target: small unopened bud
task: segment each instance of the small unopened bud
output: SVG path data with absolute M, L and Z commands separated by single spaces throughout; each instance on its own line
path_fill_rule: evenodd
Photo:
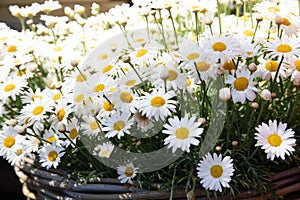
M 56 83 L 55 88 L 57 89 L 61 89 L 62 87 L 62 81 L 61 83 L 60 81 Z
M 117 146 L 120 148 L 123 148 L 124 144 L 123 146 L 123 143 L 121 143 Z
M 238 141 L 232 141 L 232 146 L 237 146 L 238 145 Z
M 66 125 L 63 123 L 59 123 L 58 126 L 58 131 L 63 133 L 64 132 L 66 131 Z
M 256 21 L 259 22 L 261 22 L 263 19 L 264 18 L 260 15 L 256 17 Z
M 16 125 L 15 130 L 17 130 L 18 134 L 23 135 L 25 134 L 26 128 L 22 126 L 17 126 Z
M 252 101 L 251 106 L 253 109 L 258 109 L 259 108 L 259 104 L 257 102 L 253 102 Z
M 99 152 L 101 150 L 99 146 L 95 146 L 97 147 L 94 147 L 94 151 L 97 152 Z
M 275 17 L 275 22 L 277 25 L 281 25 L 283 22 L 283 20 L 281 16 L 277 15 Z
M 213 21 L 214 20 L 210 18 L 210 19 L 205 20 L 205 24 L 210 26 L 211 24 L 212 26 Z
M 129 63 L 131 59 L 130 56 L 126 55 L 122 57 L 122 61 L 125 63 Z
M 215 149 L 217 151 L 221 151 L 222 149 L 222 147 L 220 146 L 216 146 Z
M 167 69 L 163 69 L 165 70 L 162 70 L 160 74 L 160 78 L 163 80 L 167 80 L 170 76 L 169 71 Z
M 142 144 L 141 141 L 137 141 L 136 144 L 136 146 L 140 146 Z
M 224 101 L 226 101 L 230 100 L 231 96 L 231 93 L 229 88 L 221 88 L 219 91 L 219 98 Z
M 248 66 L 249 70 L 253 72 L 257 70 L 257 65 L 254 63 L 250 63 Z
M 277 94 L 275 93 L 271 93 L 271 97 L 273 98 L 277 97 Z
M 198 118 L 198 120 L 196 121 L 201 122 L 201 126 L 202 125 L 206 124 L 207 120 L 204 118 Z
M 261 91 L 260 95 L 262 99 L 267 100 L 265 101 L 271 100 L 272 96 L 271 92 L 267 89 L 265 89 Z

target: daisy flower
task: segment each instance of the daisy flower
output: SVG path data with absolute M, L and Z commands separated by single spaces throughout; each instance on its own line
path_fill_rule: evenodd
M 103 126 L 102 130 L 107 132 L 105 136 L 106 137 L 110 138 L 116 136 L 116 134 L 119 140 L 125 134 L 130 134 L 129 130 L 133 124 L 134 118 L 130 119 L 130 113 L 122 112 L 124 113 L 115 113 L 108 117 L 103 121 Z
M 54 141 L 52 144 L 48 144 L 43 146 L 39 151 L 39 157 L 40 157 L 39 161 L 41 164 L 41 166 L 46 168 L 47 170 L 52 167 L 56 168 L 59 165 L 61 158 L 65 153 L 63 148 L 59 146 L 58 147 Z
M 170 99 L 176 96 L 176 95 L 174 91 L 169 91 L 165 93 L 163 88 L 153 89 L 152 93 L 144 93 L 144 96 L 140 97 L 140 100 L 137 106 L 142 115 L 147 116 L 145 117 L 150 118 L 154 117 L 157 122 L 159 119 L 163 120 L 170 115 L 171 115 L 171 111 L 175 113 L 176 104 L 178 103 L 174 100 Z
M 259 132 L 255 133 L 255 138 L 258 142 L 254 145 L 257 146 L 261 146 L 262 150 L 263 148 L 266 154 L 267 152 L 267 159 L 275 160 L 273 159 L 276 157 L 281 157 L 284 161 L 286 155 L 290 156 L 289 155 L 296 150 L 292 147 L 296 145 L 296 139 L 294 139 L 294 136 L 295 132 L 291 129 L 287 129 L 286 131 L 287 125 L 288 124 L 279 122 L 279 125 L 276 120 L 273 121 L 269 120 L 269 124 L 263 123 L 257 127 L 255 129 Z
M 168 148 L 172 148 L 172 153 L 174 153 L 178 148 L 182 150 L 183 151 L 190 152 L 190 144 L 195 145 L 195 146 L 199 144 L 199 140 L 195 138 L 200 137 L 200 136 L 203 132 L 203 128 L 199 128 L 201 124 L 201 122 L 197 122 L 195 121 L 196 117 L 187 118 L 189 117 L 187 116 L 183 117 L 185 118 L 179 119 L 176 115 L 175 117 L 168 120 L 169 124 L 165 124 L 164 126 L 165 130 L 161 131 L 165 134 L 166 134 L 170 135 L 168 137 L 164 139 L 164 145 L 168 144 Z
M 205 189 L 213 190 L 222 192 L 222 187 L 226 187 L 228 188 L 230 187 L 228 183 L 231 181 L 231 175 L 232 177 L 234 171 L 233 164 L 232 165 L 233 160 L 228 156 L 227 156 L 222 159 L 222 155 L 220 153 L 219 157 L 215 152 L 212 156 L 209 152 L 198 165 L 197 170 L 198 170 L 197 174 L 200 179 L 201 179 L 200 183 L 202 184 Z
M 16 100 L 16 96 L 22 93 L 24 88 L 28 87 L 27 86 L 27 82 L 25 78 L 17 76 L 9 76 L 4 82 L 0 84 L 0 99 L 2 99 L 2 102 L 6 102 L 6 99 L 9 97 L 13 98 L 12 99 L 12 100 Z
M 100 129 L 101 124 L 99 124 L 99 123 L 94 116 L 88 115 L 89 116 L 85 116 L 83 120 L 80 125 L 81 125 L 83 135 L 93 136 L 97 135 L 100 131 L 102 129 Z
M 31 102 L 31 103 L 24 106 L 21 111 L 20 120 L 28 125 L 30 125 L 37 121 L 41 121 L 43 119 L 47 117 L 46 114 L 48 112 L 52 112 L 51 103 L 47 99 L 39 100 L 41 99 L 37 99 L 33 102 Z
M 260 57 L 258 60 L 261 63 L 257 66 L 258 68 L 256 72 L 260 77 L 268 81 L 271 77 L 273 81 L 275 77 L 278 70 L 279 70 L 278 75 L 276 81 L 279 82 L 281 77 L 281 79 L 285 79 L 287 74 L 286 73 L 286 68 L 284 63 L 281 64 L 280 69 L 279 66 L 280 60 L 276 59 L 265 59 Z
M 127 183 L 131 181 L 136 175 L 138 171 L 138 168 L 135 167 L 132 162 L 125 165 L 126 166 L 121 166 L 117 167 L 117 172 L 119 175 L 118 179 L 119 179 L 121 183 Z
M 108 142 L 104 143 L 100 145 L 96 146 L 99 147 L 100 151 L 99 150 L 98 156 L 102 158 L 109 158 L 114 148 L 114 146 L 111 142 Z
M 231 84 L 232 98 L 234 103 L 238 102 L 245 103 L 246 99 L 246 97 L 249 101 L 253 101 L 256 97 L 255 91 L 256 92 L 258 92 L 258 89 L 254 86 L 257 84 L 253 80 L 254 77 L 249 70 L 245 67 L 241 69 L 236 71 L 236 77 L 229 75 L 225 81 L 226 84 Z
M 88 90 L 87 92 L 88 96 L 92 97 L 95 96 L 102 96 L 105 92 L 109 91 L 112 86 L 113 80 L 111 77 L 105 74 L 100 73 L 96 73 L 88 77 L 86 82 L 84 83 L 88 85 Z
M 296 77 L 299 77 L 300 73 L 300 59 L 298 57 L 292 56 L 293 57 L 289 57 L 286 61 L 286 67 L 289 75 L 290 73 L 291 75 L 291 79 L 292 81 L 295 80 Z
M 24 136 L 20 135 L 12 126 L 6 126 L 5 124 L 3 128 L 2 126 L 2 130 L 0 136 L 0 156 L 6 157 L 11 154 L 15 154 L 14 153 L 18 147 L 19 145 L 23 143 L 25 139 Z
M 124 87 L 120 87 L 117 91 L 114 91 L 109 100 L 112 102 L 114 102 L 114 108 L 123 112 L 130 112 L 135 113 L 136 109 L 135 107 L 136 101 L 136 94 L 133 93 L 131 89 L 128 89 Z
M 241 51 L 239 47 L 239 43 L 233 38 L 234 37 L 221 35 L 220 37 L 208 36 L 210 37 L 202 41 L 203 44 L 199 44 L 203 46 L 204 51 L 206 51 L 206 56 L 209 62 L 218 62 L 220 59 L 220 63 L 222 64 L 228 59 L 233 59 L 236 55 L 240 55 Z
M 268 55 L 272 58 L 278 58 L 279 60 L 282 58 L 286 58 L 290 56 L 299 56 L 300 54 L 300 47 L 299 49 L 300 43 L 299 38 L 293 37 L 289 37 L 285 35 L 281 37 L 283 38 L 275 38 L 275 40 L 270 40 L 269 42 L 265 43 L 265 47 L 264 50 L 270 54 Z
M 68 119 L 69 115 L 73 112 L 73 108 L 72 110 L 73 105 L 69 102 L 63 98 L 62 98 L 59 100 L 58 101 L 54 111 L 55 114 L 53 116 L 52 115 L 50 120 L 52 123 L 52 125 L 58 125 L 62 124 L 67 125 L 68 121 Z
M 79 138 L 78 127 L 78 119 L 75 117 L 74 116 L 68 124 L 67 123 L 67 128 L 65 133 L 68 137 L 67 139 L 64 134 L 60 134 L 60 138 L 65 139 L 63 143 L 62 144 L 63 146 L 68 147 L 69 145 L 73 146 L 73 142 L 75 145 L 78 138 Z

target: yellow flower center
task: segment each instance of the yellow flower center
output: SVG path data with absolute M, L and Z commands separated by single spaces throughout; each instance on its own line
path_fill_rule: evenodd
M 218 165 L 213 165 L 210 170 L 211 176 L 215 178 L 217 178 L 221 177 L 223 173 L 223 169 L 222 166 Z
M 295 62 L 295 66 L 298 71 L 300 71 L 300 60 L 296 60 Z
M 136 54 L 137 59 L 138 58 L 143 56 L 148 53 L 148 50 L 144 49 L 140 49 Z
M 184 140 L 184 139 L 188 138 L 189 134 L 189 130 L 187 128 L 183 127 L 179 128 L 178 128 L 175 133 L 177 138 L 180 139 Z
M 273 6 L 271 6 L 267 9 L 271 12 L 279 12 L 280 10 L 280 8 Z
M 282 19 L 282 24 L 287 26 L 291 25 L 291 23 L 288 18 L 284 17 Z
M 56 137 L 54 136 L 52 136 L 48 138 L 47 141 L 51 143 L 55 141 L 56 141 Z
M 43 99 L 42 96 L 38 95 L 33 95 L 31 98 L 32 101 L 36 101 L 34 100 L 38 99 L 42 100 Z
M 195 52 L 188 54 L 187 57 L 188 60 L 194 60 L 200 57 L 200 54 Z
M 120 120 L 116 122 L 115 122 L 113 126 L 114 130 L 118 131 L 122 130 L 125 126 L 125 122 L 121 120 Z
M 249 82 L 247 78 L 243 77 L 241 77 L 237 78 L 234 82 L 234 88 L 239 91 L 245 91 L 243 90 L 247 89 Z
M 89 124 L 91 125 L 89 125 L 91 130 L 95 130 L 99 128 L 97 127 L 99 127 L 97 122 L 95 121 L 94 121 Z
M 151 106 L 156 107 L 160 107 L 164 105 L 165 103 L 165 99 L 163 97 L 157 96 L 151 99 Z
M 15 144 L 15 138 L 13 136 L 9 136 L 4 139 L 4 143 L 3 143 L 5 147 L 10 148 Z
M 198 71 L 202 72 L 206 71 L 210 68 L 210 64 L 203 61 L 196 63 L 196 68 L 197 66 Z
M 190 86 L 192 83 L 193 82 L 189 79 L 186 79 L 186 82 L 187 86 Z
M 222 52 L 222 51 L 226 50 L 227 47 L 226 44 L 225 44 L 222 42 L 217 42 L 213 44 L 212 47 L 214 51 L 218 51 Z
M 5 86 L 4 90 L 5 92 L 9 92 L 15 89 L 15 84 L 9 84 Z
M 50 151 L 48 154 L 48 160 L 52 162 L 53 162 L 57 159 L 58 155 L 58 153 L 57 152 L 53 150 L 54 151 Z
M 114 66 L 110 65 L 108 65 L 102 69 L 102 73 L 106 73 L 110 71 L 112 69 L 113 69 Z
M 106 103 L 105 101 L 103 107 L 105 111 L 112 111 L 113 110 L 113 106 L 110 102 L 106 101 Z
M 268 71 L 272 72 L 276 72 L 278 68 L 279 64 L 277 61 L 271 61 L 273 60 L 269 61 L 265 64 L 265 67 Z
M 23 151 L 22 149 L 17 149 L 19 150 L 16 150 L 17 155 L 21 155 Z
M 8 47 L 7 51 L 10 52 L 16 52 L 17 51 L 17 47 L 14 45 L 12 45 Z
M 59 92 L 57 95 L 56 93 L 53 97 L 53 100 L 56 101 L 60 99 L 61 95 Z
M 34 108 L 32 112 L 32 114 L 36 116 L 40 114 L 44 111 L 44 107 L 42 106 L 38 106 Z
M 129 80 L 124 84 L 127 86 L 131 86 L 135 85 L 137 81 L 135 80 Z
M 104 60 L 108 58 L 108 55 L 105 53 L 101 54 L 98 56 L 99 61 L 100 60 Z
M 281 44 L 277 47 L 277 51 L 281 53 L 287 53 L 292 51 L 292 47 L 290 45 L 286 44 Z
M 77 82 L 84 82 L 86 79 L 87 78 L 83 75 L 79 74 L 78 76 L 77 74 L 76 81 Z
M 102 150 L 101 155 L 104 157 L 108 157 L 110 151 L 108 149 L 103 151 Z
M 58 121 L 62 121 L 65 116 L 65 110 L 66 109 L 62 108 L 57 112 L 57 117 Z
M 96 92 L 96 93 L 104 90 L 105 89 L 105 85 L 103 84 L 99 84 L 94 87 L 94 92 Z
M 282 142 L 282 141 L 281 137 L 277 134 L 270 134 L 268 137 L 268 142 L 271 146 L 276 147 L 280 146 Z
M 22 70 L 17 70 L 19 71 L 15 74 L 18 76 L 22 76 L 26 74 L 26 69 Z
M 84 99 L 84 94 L 80 94 L 75 97 L 75 102 L 79 103 L 80 102 Z
M 126 167 L 125 171 L 125 175 L 128 177 L 131 177 L 132 176 L 134 172 L 134 168 L 132 167 Z
M 169 76 L 167 80 L 170 81 L 176 80 L 178 76 L 178 73 L 174 70 L 168 70 L 168 72 Z
M 248 30 L 244 30 L 243 33 L 245 36 L 253 36 L 254 34 L 255 33 L 251 30 L 247 29 Z
M 121 92 L 120 97 L 121 101 L 125 103 L 131 103 L 133 99 L 132 95 L 128 92 Z
M 78 135 L 77 129 L 76 128 L 72 128 L 74 129 L 71 129 L 69 135 L 70 139 L 72 139 L 72 140 L 76 138 Z
M 228 61 L 224 62 L 223 67 L 225 70 L 234 70 L 235 68 L 234 64 L 232 60 L 226 60 Z
M 62 51 L 62 47 L 59 46 L 55 46 L 53 49 L 53 51 L 58 52 Z

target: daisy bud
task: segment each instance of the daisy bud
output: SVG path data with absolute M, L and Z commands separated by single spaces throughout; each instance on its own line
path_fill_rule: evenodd
M 236 5 L 240 7 L 243 6 L 243 2 L 241 0 L 237 0 L 236 3 Z
M 67 6 L 67 7 L 64 8 L 64 11 L 65 15 L 69 17 L 69 18 L 73 18 L 75 14 L 75 13 L 71 8 Z
M 220 146 L 216 146 L 215 149 L 217 151 L 221 151 L 222 149 L 222 147 Z
M 251 106 L 253 109 L 257 109 L 259 106 L 260 105 L 256 102 L 252 102 L 251 105 Z
M 278 95 L 275 93 L 271 93 L 271 97 L 274 98 Z
M 256 21 L 259 22 L 261 22 L 263 19 L 264 18 L 260 15 L 256 17 Z
M 130 56 L 126 55 L 122 57 L 122 61 L 125 63 L 129 63 L 130 61 Z
M 232 141 L 232 146 L 237 146 L 238 145 L 238 141 Z
M 61 89 L 62 87 L 62 81 L 61 83 L 60 81 L 56 83 L 55 88 L 57 89 Z
M 205 24 L 210 26 L 211 24 L 212 26 L 213 20 L 214 19 L 207 19 L 206 21 L 205 19 Z
M 299 87 L 300 85 L 300 76 L 297 76 L 293 81 L 293 85 L 297 87 Z
M 257 69 L 257 65 L 254 63 L 250 63 L 248 66 L 248 67 L 251 72 L 255 72 Z
M 70 63 L 72 65 L 70 66 L 77 67 L 78 65 L 78 61 L 76 59 L 72 59 Z
M 201 126 L 202 125 L 206 124 L 206 119 L 204 118 L 198 118 L 198 120 L 196 121 L 201 122 Z
M 272 96 L 270 91 L 267 89 L 263 89 L 265 90 L 262 90 L 260 94 L 261 98 L 267 101 L 267 100 L 271 100 Z
M 25 134 L 26 128 L 22 126 L 16 126 L 15 129 L 18 133 L 18 134 L 23 135 Z
M 75 13 L 80 15 L 85 13 L 85 7 L 78 4 L 75 4 L 74 7 L 74 11 Z
M 91 8 L 91 13 L 92 15 L 96 15 L 100 13 L 100 7 L 101 9 L 100 5 L 94 2 L 93 1 Z
M 141 141 L 137 141 L 136 144 L 136 146 L 140 146 L 142 144 Z
M 9 124 L 11 126 L 16 126 L 18 122 L 18 120 L 14 119 L 7 121 L 8 123 L 6 124 Z
M 163 80 L 167 80 L 168 79 L 170 75 L 169 76 L 169 71 L 166 69 L 162 70 L 162 71 L 160 75 L 160 78 Z
M 58 127 L 58 131 L 63 133 L 64 132 L 66 131 L 66 125 L 63 123 L 59 123 L 57 129 Z
M 123 146 L 123 143 L 121 143 L 117 146 L 120 148 L 123 148 L 124 144 Z
M 283 20 L 281 16 L 277 15 L 275 17 L 275 22 L 277 25 L 281 25 L 283 22 Z
M 231 96 L 231 93 L 229 88 L 221 88 L 219 91 L 219 98 L 224 101 L 226 101 L 230 100 Z
M 268 107 L 269 112 L 270 111 L 274 110 L 273 109 L 271 105 Z
M 100 151 L 100 147 L 99 146 L 95 146 L 97 147 L 94 147 L 94 151 L 99 152 Z
M 187 198 L 187 200 L 196 200 L 196 196 L 194 191 L 190 190 L 192 191 L 187 192 L 186 196 Z

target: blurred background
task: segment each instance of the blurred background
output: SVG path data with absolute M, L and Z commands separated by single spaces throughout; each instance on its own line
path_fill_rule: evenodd
M 0 197 L 2 200 L 5 195 L 5 200 L 23 200 L 27 199 L 23 196 L 22 187 L 16 175 L 12 166 L 4 159 L 0 156 Z M 74 7 L 74 4 L 78 4 L 85 6 L 88 16 L 90 13 L 90 8 L 93 2 L 98 3 L 101 7 L 101 12 L 109 11 L 109 8 L 113 7 L 118 4 L 120 5 L 123 3 L 131 3 L 127 0 L 59 0 L 59 1 L 63 8 L 55 11 L 51 12 L 51 15 L 64 15 L 64 7 L 68 6 L 72 8 Z M 18 5 L 19 7 L 23 7 L 31 4 L 35 2 L 43 4 L 44 0 L 0 0 L 0 22 L 4 22 L 10 27 L 17 30 L 21 29 L 20 23 L 18 19 L 12 16 L 8 8 L 11 5 Z

